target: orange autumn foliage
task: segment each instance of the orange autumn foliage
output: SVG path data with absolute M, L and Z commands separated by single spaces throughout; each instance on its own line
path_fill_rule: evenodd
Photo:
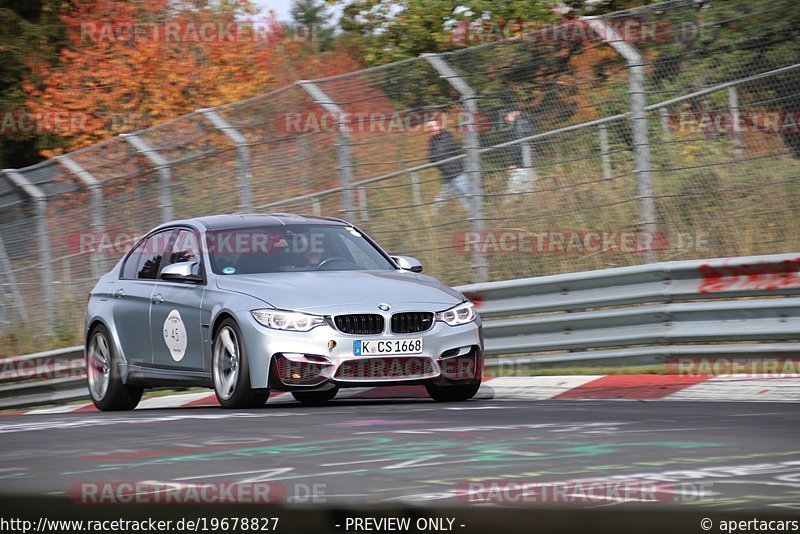
M 177 11 L 170 0 L 72 0 L 71 6 L 62 17 L 68 29 L 70 46 L 61 51 L 59 66 L 32 64 L 33 78 L 25 81 L 29 111 L 42 115 L 60 114 L 62 120 L 52 121 L 52 132 L 62 137 L 68 150 L 80 148 L 117 134 L 159 124 L 202 107 L 209 107 L 243 99 L 275 89 L 303 77 L 322 77 L 359 68 L 359 64 L 348 54 L 341 52 L 316 53 L 306 43 L 291 39 L 271 13 L 259 16 L 250 0 L 231 2 L 229 8 L 183 7 Z M 60 150 L 42 151 L 45 157 L 57 156 Z

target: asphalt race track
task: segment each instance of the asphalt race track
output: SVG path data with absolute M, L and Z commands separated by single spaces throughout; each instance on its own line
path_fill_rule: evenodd
M 79 413 L 3 417 L 0 421 L 0 494 L 64 496 L 74 484 L 89 481 L 177 481 L 182 482 L 273 481 L 283 486 L 289 503 L 407 503 L 456 506 L 470 504 L 470 493 L 462 491 L 467 481 L 551 482 L 597 479 L 658 481 L 663 491 L 656 503 L 726 510 L 767 510 L 796 513 L 800 507 L 800 427 L 796 405 L 729 402 L 548 401 L 475 401 L 440 405 L 428 400 L 341 400 L 320 408 L 286 404 L 247 411 L 226 411 L 216 408 L 189 408 L 118 413 Z M 621 506 L 611 500 L 592 504 L 599 507 Z

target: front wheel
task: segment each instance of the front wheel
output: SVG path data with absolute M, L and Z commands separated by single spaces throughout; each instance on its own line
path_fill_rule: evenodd
M 223 408 L 234 409 L 263 407 L 267 402 L 270 390 L 251 390 L 247 356 L 239 327 L 232 319 L 225 319 L 221 324 L 215 335 L 212 346 L 212 373 L 215 393 L 218 401 Z
M 338 392 L 338 386 L 327 390 L 317 391 L 292 391 L 291 394 L 296 400 L 304 404 L 313 405 L 320 405 L 324 404 L 335 397 Z
M 104 326 L 100 325 L 92 330 L 86 350 L 86 366 L 87 384 L 93 404 L 101 411 L 114 411 L 133 410 L 140 402 L 144 388 L 127 385 L 122 382 L 119 370 L 119 363 L 115 354 L 108 331 Z
M 468 400 L 476 395 L 480 387 L 480 381 L 463 385 L 445 385 L 441 386 L 431 383 L 425 384 L 426 390 L 431 398 L 438 402 L 452 402 Z

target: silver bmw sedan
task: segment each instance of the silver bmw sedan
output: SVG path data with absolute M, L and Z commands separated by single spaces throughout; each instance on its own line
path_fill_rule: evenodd
M 219 215 L 165 223 L 149 232 L 94 286 L 88 301 L 85 339 L 88 387 L 94 404 L 101 410 L 128 410 L 136 407 L 145 388 L 199 386 L 212 388 L 224 409 L 264 406 L 272 390 L 289 391 L 300 403 L 319 404 L 333 399 L 341 387 L 422 384 L 436 401 L 462 401 L 473 397 L 479 389 L 483 366 L 483 340 L 480 319 L 473 305 L 460 293 L 421 273 L 422 265 L 412 257 L 387 255 L 366 233 L 343 220 L 276 213 L 272 215 Z

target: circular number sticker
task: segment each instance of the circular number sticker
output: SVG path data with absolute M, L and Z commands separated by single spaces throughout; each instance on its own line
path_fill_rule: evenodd
M 164 323 L 163 335 L 166 344 L 170 351 L 170 354 L 174 361 L 181 361 L 185 354 L 187 346 L 187 335 L 185 327 L 179 312 L 176 310 L 172 310 L 167 317 Z

